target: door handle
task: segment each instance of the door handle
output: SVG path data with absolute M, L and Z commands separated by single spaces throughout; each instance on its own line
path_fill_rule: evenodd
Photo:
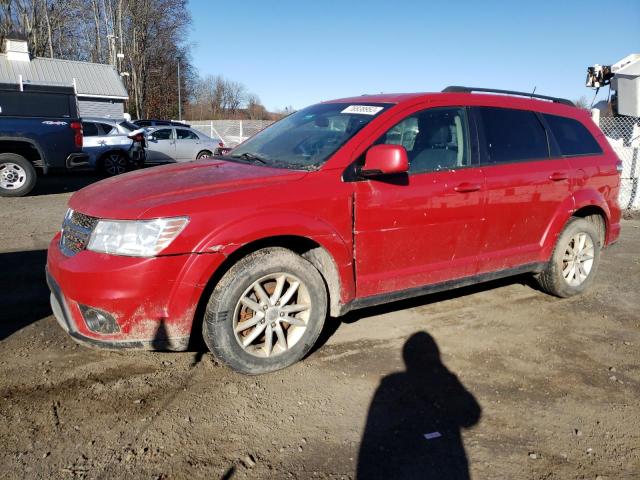
M 565 172 L 553 172 L 549 177 L 550 180 L 554 181 L 558 181 L 567 180 L 569 175 Z
M 481 185 L 467 182 L 463 182 L 455 187 L 454 188 L 455 191 L 459 193 L 468 193 L 477 191 L 481 189 Z

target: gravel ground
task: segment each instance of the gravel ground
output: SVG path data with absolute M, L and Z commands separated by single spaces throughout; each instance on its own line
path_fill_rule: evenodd
M 557 299 L 538 292 L 526 276 L 356 312 L 331 324 L 320 347 L 307 359 L 283 371 L 259 377 L 242 377 L 217 364 L 209 353 L 108 352 L 78 346 L 60 330 L 51 314 L 43 272 L 48 241 L 59 227 L 71 191 L 93 181 L 95 177 L 45 178 L 31 197 L 0 200 L 0 422 L 0 478 L 225 478 L 328 478 L 635 479 L 640 477 L 640 219 L 624 221 L 621 241 L 605 252 L 594 289 L 579 298 Z

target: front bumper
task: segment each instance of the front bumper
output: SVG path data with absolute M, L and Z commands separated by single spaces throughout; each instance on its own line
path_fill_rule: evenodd
M 68 258 L 59 249 L 59 233 L 52 241 L 49 247 L 47 263 L 47 281 L 51 294 L 51 307 L 60 326 L 76 340 L 87 345 L 111 349 L 130 348 L 154 350 L 185 350 L 188 346 L 196 310 L 204 289 L 215 270 L 224 260 L 223 254 L 190 254 L 148 258 L 129 257 L 101 254 L 84 250 Z M 116 333 L 103 333 L 91 329 L 83 314 L 87 307 L 105 312 L 112 316 L 118 327 Z

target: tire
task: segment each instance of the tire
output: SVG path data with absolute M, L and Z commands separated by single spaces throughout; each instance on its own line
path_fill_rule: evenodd
M 107 176 L 113 176 L 118 175 L 124 173 L 128 170 L 129 164 L 127 157 L 122 153 L 117 151 L 107 152 L 101 159 L 101 163 L 100 164 L 102 173 Z
M 593 283 L 599 264 L 600 254 L 600 235 L 592 222 L 582 218 L 573 218 L 568 221 L 558 239 L 551 258 L 544 271 L 537 276 L 538 283 L 545 292 L 563 298 L 572 296 L 582 293 Z M 575 250 L 576 243 L 581 250 Z M 572 268 L 573 264 L 578 268 Z
M 0 196 L 5 197 L 18 197 L 27 195 L 35 186 L 37 178 L 36 172 L 31 162 L 22 156 L 14 153 L 0 153 Z
M 206 307 L 203 325 L 203 336 L 206 344 L 217 359 L 239 373 L 254 375 L 276 371 L 291 365 L 304 357 L 314 345 L 322 331 L 327 312 L 327 291 L 321 274 L 310 262 L 289 250 L 278 247 L 270 247 L 255 252 L 241 259 L 226 272 L 215 287 Z M 269 331 L 271 335 L 271 347 L 270 351 L 267 339 Z M 245 328 L 238 327 L 239 322 L 246 322 Z M 256 284 L 264 289 L 260 296 Z M 287 295 L 292 287 L 295 292 L 291 295 Z M 276 303 L 277 299 L 284 300 L 284 304 Z M 300 282 L 296 289 L 294 283 Z M 241 343 L 247 342 L 244 348 Z
M 200 152 L 197 154 L 196 160 L 198 160 L 202 158 L 212 156 L 212 152 L 208 151 L 209 150 L 205 150 Z

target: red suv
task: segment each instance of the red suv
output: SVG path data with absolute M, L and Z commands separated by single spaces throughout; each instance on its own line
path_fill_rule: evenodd
M 96 346 L 185 349 L 190 339 L 200 335 L 217 358 L 239 372 L 256 374 L 284 368 L 302 358 L 316 342 L 327 316 L 336 317 L 354 309 L 526 272 L 534 273 L 544 291 L 562 297 L 578 294 L 594 282 L 601 249 L 618 239 L 620 228 L 618 159 L 586 111 L 575 108 L 569 101 L 550 97 L 519 98 L 512 92 L 450 87 L 439 93 L 369 95 L 326 102 L 303 109 L 281 120 L 223 156 L 134 172 L 97 183 L 74 194 L 61 230 L 49 246 L 47 270 L 53 311 L 61 324 L 76 340 Z

